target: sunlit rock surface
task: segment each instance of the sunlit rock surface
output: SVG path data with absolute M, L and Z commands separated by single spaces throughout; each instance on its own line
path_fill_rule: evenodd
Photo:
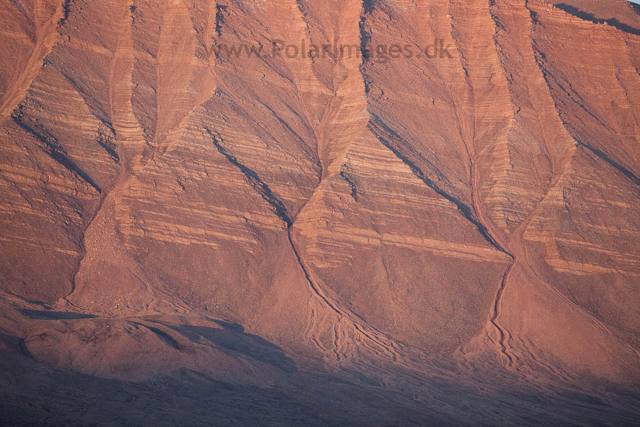
M 422 425 L 559 425 L 566 424 L 631 425 L 638 420 L 640 369 L 640 15 L 626 1 L 458 0 L 218 0 L 107 1 L 5 0 L 0 7 L 0 345 L 0 422 L 12 425 L 135 424 Z M 140 410 L 124 409 L 134 399 Z

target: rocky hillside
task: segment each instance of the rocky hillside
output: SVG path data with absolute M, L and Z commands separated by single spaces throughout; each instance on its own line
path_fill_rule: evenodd
M 624 1 L 462 0 L 4 0 L 0 6 L 0 334 L 0 425 L 41 425 L 166 422 L 174 424 L 382 425 L 565 424 L 633 425 L 640 412 L 640 11 Z

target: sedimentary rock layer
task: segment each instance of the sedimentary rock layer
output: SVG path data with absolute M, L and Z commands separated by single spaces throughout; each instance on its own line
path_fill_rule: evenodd
M 14 0 L 0 5 L 0 52 L 5 59 L 0 70 L 0 274 L 2 297 L 0 330 L 10 354 L 22 349 L 39 363 L 111 380 L 142 380 L 187 369 L 222 381 L 260 387 L 289 381 L 299 367 L 377 385 L 421 401 L 429 381 L 462 381 L 465 387 L 529 387 L 549 396 L 553 387 L 586 389 L 603 381 L 626 389 L 637 386 L 639 377 L 640 183 L 640 16 L 627 2 L 512 0 L 402 0 L 166 1 Z

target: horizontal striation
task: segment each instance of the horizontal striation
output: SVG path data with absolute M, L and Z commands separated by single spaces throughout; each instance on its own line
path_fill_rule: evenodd
M 125 352 L 87 355 L 85 331 L 106 337 L 95 349 L 133 347 L 135 354 L 172 355 L 175 367 L 210 373 L 204 359 L 237 369 L 272 370 L 263 363 L 235 363 L 246 356 L 202 344 L 209 336 L 245 326 L 250 333 L 234 337 L 246 345 L 258 334 L 285 348 L 302 368 L 317 367 L 366 380 L 368 386 L 402 391 L 420 405 L 436 395 L 425 391 L 425 372 L 439 380 L 470 373 L 465 389 L 478 390 L 475 377 L 491 378 L 492 384 L 536 383 L 581 385 L 584 375 L 634 382 L 639 332 L 637 279 L 640 275 L 639 171 L 639 37 L 628 29 L 637 14 L 617 23 L 594 5 L 593 16 L 544 0 L 348 0 L 216 1 L 182 0 L 91 1 L 10 0 L 0 5 L 0 53 L 8 59 L 0 71 L 0 277 L 3 291 L 64 308 L 110 317 L 111 334 L 99 320 L 55 324 L 49 337 L 24 333 L 25 344 L 37 360 L 95 375 L 126 376 Z M 239 324 L 177 333 L 181 326 L 138 318 L 169 313 L 187 325 L 186 313 L 226 319 Z M 308 55 L 312 45 L 335 45 L 348 51 Z M 229 49 L 263 49 L 263 53 L 227 54 Z M 172 370 L 160 362 L 149 369 L 165 374 Z M 435 358 L 453 370 L 446 373 L 430 363 Z M 401 46 L 402 58 L 391 58 L 390 47 Z M 274 56 L 273 46 L 282 42 L 291 46 Z M 367 43 L 379 50 L 363 55 Z M 283 373 L 293 372 L 286 358 Z
M 40 141 L 54 141 L 62 153 L 85 174 L 85 179 L 95 183 L 96 188 L 109 188 L 116 181 L 119 167 L 117 155 L 113 147 L 115 138 L 114 132 L 93 114 L 76 88 L 53 66 L 46 66 L 33 83 L 27 95 L 14 115 L 14 120 L 18 121 L 25 129 L 30 129 Z M 56 100 L 58 96 L 65 96 L 65 104 L 61 104 Z
M 638 176 L 640 172 L 638 166 L 640 159 L 640 131 L 637 112 L 640 93 L 638 87 L 639 78 L 637 70 L 639 66 L 635 52 L 640 48 L 640 38 L 606 24 L 597 24 L 572 15 L 556 7 L 547 12 L 534 2 L 530 7 L 536 18 L 533 35 L 534 45 L 538 53 L 537 58 L 543 70 L 559 113 L 567 129 L 576 141 L 589 145 L 605 153 L 612 159 Z M 568 34 L 561 44 L 553 42 L 554 34 Z M 581 58 L 569 63 L 566 58 Z
M 640 249 L 639 243 L 640 228 L 635 203 L 640 195 L 638 188 L 623 177 L 616 174 L 603 174 L 610 166 L 586 149 L 579 148 L 569 172 L 549 195 L 525 231 L 524 238 L 530 249 L 530 258 L 544 279 L 597 318 L 614 327 L 617 335 L 637 345 L 637 334 L 640 329 L 636 304 L 638 290 L 635 284 L 640 276 Z
M 370 324 L 406 342 L 429 347 L 433 351 L 445 351 L 476 332 L 464 327 L 484 317 L 505 264 L 509 262 L 508 256 L 494 248 L 460 212 L 455 204 L 445 199 L 416 176 L 410 168 L 369 131 L 365 131 L 354 143 L 345 156 L 343 168 L 350 181 L 337 174 L 323 180 L 314 198 L 296 220 L 294 228 L 304 258 L 309 264 L 314 275 Z M 475 268 L 477 273 L 473 280 L 449 277 L 451 263 Z M 456 320 L 452 322 L 451 309 L 456 311 Z M 365 289 L 360 283 L 368 283 Z
M 44 57 L 48 54 L 56 40 L 58 34 L 56 30 L 59 24 L 64 19 L 63 0 L 38 0 L 24 4 L 20 2 L 4 2 L 0 7 L 0 19 L 3 23 L 3 27 L 0 33 L 0 53 L 4 59 L 2 69 L 0 69 L 0 119 L 4 119 L 9 116 L 12 111 L 22 98 L 40 69 Z
M 69 293 L 73 287 L 73 277 L 83 253 L 82 234 L 88 220 L 98 201 L 99 194 L 92 186 L 76 174 L 63 167 L 41 147 L 37 137 L 28 133 L 16 123 L 8 122 L 0 131 L 1 146 L 0 165 L 0 228 L 2 232 L 0 238 L 0 275 L 6 290 L 21 296 L 53 302 Z M 19 147 L 14 141 L 22 141 Z

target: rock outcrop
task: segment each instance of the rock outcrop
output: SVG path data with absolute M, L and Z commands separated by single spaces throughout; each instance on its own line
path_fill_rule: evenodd
M 13 420 L 28 420 L 18 395 L 37 400 L 36 408 L 48 408 L 29 381 L 52 383 L 51 399 L 59 398 L 61 374 L 82 388 L 124 389 L 137 396 L 154 378 L 170 378 L 186 390 L 209 389 L 209 380 L 244 388 L 248 400 L 263 402 L 266 389 L 278 390 L 272 419 L 295 423 L 443 423 L 566 423 L 578 416 L 588 423 L 630 424 L 637 414 L 640 361 L 640 18 L 638 9 L 625 2 L 514 0 L 286 0 L 269 2 L 258 0 L 9 0 L 0 5 L 0 54 L 0 344 L 6 400 Z M 81 421 L 104 420 L 105 414 L 84 415 Z M 228 419 L 251 421 L 229 409 Z M 95 404 L 79 399 L 78 408 Z

